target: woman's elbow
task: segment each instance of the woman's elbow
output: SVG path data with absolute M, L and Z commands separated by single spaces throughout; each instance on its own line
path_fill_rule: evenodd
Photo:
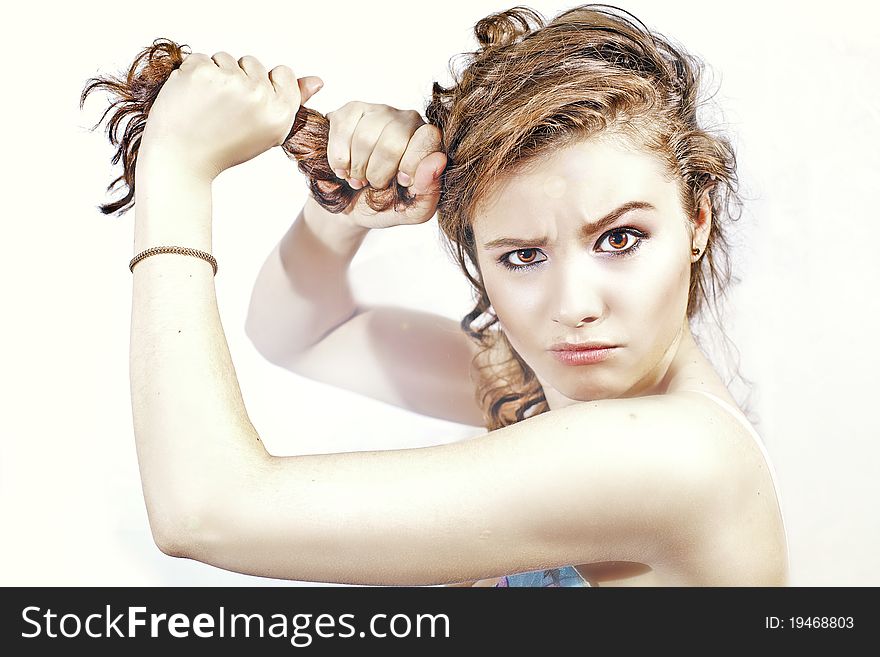
M 204 513 L 191 508 L 178 508 L 162 514 L 150 513 L 150 528 L 153 541 L 162 553 L 172 557 L 193 559 L 199 552 L 199 546 L 204 543 L 202 536 L 204 532 Z
M 183 543 L 177 537 L 170 533 L 163 532 L 159 532 L 152 528 L 152 534 L 154 542 L 160 551 L 166 555 L 172 557 L 183 558 L 187 558 L 188 554 Z

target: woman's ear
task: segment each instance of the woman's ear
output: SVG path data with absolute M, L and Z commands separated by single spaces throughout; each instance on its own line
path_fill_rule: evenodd
M 694 219 L 694 227 L 692 241 L 692 261 L 695 262 L 704 254 L 710 233 L 713 219 L 710 193 L 707 190 L 702 196 L 697 208 L 696 215 Z

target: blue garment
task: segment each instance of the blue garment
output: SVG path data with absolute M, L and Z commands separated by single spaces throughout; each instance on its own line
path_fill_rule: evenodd
M 494 586 L 498 587 L 588 587 L 589 585 L 573 566 L 566 566 L 561 568 L 551 569 L 547 571 L 543 570 L 532 571 L 505 576 Z

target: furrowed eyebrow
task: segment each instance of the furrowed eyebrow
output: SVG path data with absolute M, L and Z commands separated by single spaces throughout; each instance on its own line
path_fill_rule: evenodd
M 631 201 L 620 206 L 594 222 L 584 224 L 581 229 L 581 238 L 586 238 L 610 226 L 623 215 L 630 211 L 638 209 L 657 209 L 651 203 L 640 201 Z M 534 239 L 505 237 L 492 240 L 483 244 L 483 248 L 488 250 L 500 247 L 514 247 L 527 245 L 529 247 L 543 247 L 547 245 L 548 239 L 545 235 Z

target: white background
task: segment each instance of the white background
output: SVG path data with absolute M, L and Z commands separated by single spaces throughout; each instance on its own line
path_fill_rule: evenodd
M 392 1 L 307 3 L 253 1 L 240 4 L 153 1 L 149 3 L 83 2 L 46 6 L 16 3 L 4 13 L 4 89 L 0 112 L 3 180 L 0 348 L 0 519 L 0 585 L 255 585 L 280 583 L 164 556 L 150 538 L 136 461 L 129 394 L 128 359 L 134 212 L 117 219 L 98 213 L 107 185 L 122 169 L 110 167 L 111 147 L 100 130 L 89 132 L 108 102 L 95 93 L 80 112 L 79 95 L 89 76 L 122 72 L 141 49 L 160 36 L 189 44 L 195 52 L 256 55 L 268 68 L 287 63 L 299 75 L 320 74 L 326 87 L 308 104 L 325 113 L 355 99 L 423 110 L 433 79 L 446 81 L 449 57 L 476 47 L 471 28 L 480 17 L 516 4 L 482 0 L 432 4 Z M 725 328 L 739 349 L 741 372 L 754 382 L 753 412 L 777 473 L 789 538 L 793 585 L 880 585 L 880 547 L 877 402 L 878 326 L 877 190 L 880 179 L 877 10 L 864 3 L 664 2 L 632 0 L 625 7 L 711 64 L 725 126 L 734 137 L 747 206 L 734 238 L 739 285 L 733 289 Z M 403 447 L 453 441 L 481 431 L 420 416 L 294 376 L 261 360 L 242 330 L 253 281 L 266 256 L 293 220 L 306 197 L 303 178 L 278 148 L 220 176 L 214 187 L 214 252 L 220 264 L 216 283 L 220 312 L 249 414 L 271 452 L 281 454 Z M 424 225 L 370 233 L 352 268 L 356 291 L 365 300 L 424 308 L 458 319 L 471 307 L 465 279 L 440 248 L 436 219 Z M 536 2 L 530 4 L 549 18 L 574 3 Z

